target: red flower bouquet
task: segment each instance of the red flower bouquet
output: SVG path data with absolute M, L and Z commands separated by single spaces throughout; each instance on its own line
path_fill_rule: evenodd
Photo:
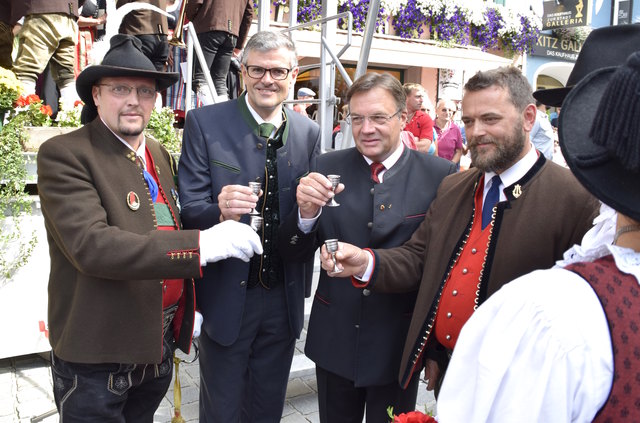
M 393 414 L 393 407 L 389 407 L 387 410 L 388 414 L 391 419 L 391 423 L 437 423 L 437 420 L 433 417 L 427 414 L 423 413 L 419 411 L 413 411 L 396 415 Z

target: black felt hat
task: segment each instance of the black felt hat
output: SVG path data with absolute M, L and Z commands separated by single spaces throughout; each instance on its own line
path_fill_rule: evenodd
M 625 65 L 596 70 L 588 75 L 574 87 L 565 100 L 559 120 L 559 137 L 562 151 L 567 163 L 580 182 L 593 194 L 604 203 L 635 220 L 640 222 L 640 51 L 631 55 Z
M 90 121 L 98 115 L 92 94 L 92 88 L 102 77 L 141 77 L 154 79 L 158 90 L 164 90 L 179 80 L 179 73 L 161 72 L 157 71 L 150 59 L 145 56 L 141 49 L 142 45 L 140 40 L 133 36 L 125 34 L 117 34 L 110 39 L 110 47 L 100 65 L 93 65 L 86 68 L 79 74 L 76 80 L 76 89 L 79 96 L 85 104 L 84 117 Z
M 628 56 L 640 48 L 640 24 L 630 24 L 604 27 L 593 30 L 585 41 L 569 76 L 565 87 L 559 88 L 538 90 L 533 93 L 535 99 L 546 105 L 556 107 L 562 106 L 564 99 L 574 86 L 589 73 L 602 68 L 622 65 Z

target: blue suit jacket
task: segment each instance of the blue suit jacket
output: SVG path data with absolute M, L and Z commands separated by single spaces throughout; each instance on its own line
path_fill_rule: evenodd
M 258 135 L 256 122 L 249 113 L 243 96 L 239 99 L 192 110 L 187 114 L 178 174 L 182 221 L 185 228 L 207 229 L 220 222 L 220 211 L 217 198 L 223 186 L 232 184 L 247 185 L 248 181 L 263 180 L 265 173 L 266 141 Z M 210 264 L 203 268 L 203 278 L 196 281 L 196 302 L 204 318 L 203 329 L 209 337 L 222 345 L 231 345 L 237 339 L 241 326 L 250 264 L 237 259 L 231 258 Z M 320 150 L 320 134 L 318 126 L 312 121 L 285 108 L 287 124 L 283 137 L 284 145 L 277 152 L 280 222 L 294 209 L 296 188 L 300 178 L 309 172 L 310 164 Z M 312 270 L 312 259 L 304 262 L 284 264 L 285 286 L 291 334 L 299 336 L 304 320 L 304 304 L 305 286 L 311 282 Z M 248 215 L 242 217 L 242 222 L 248 223 L 249 219 Z

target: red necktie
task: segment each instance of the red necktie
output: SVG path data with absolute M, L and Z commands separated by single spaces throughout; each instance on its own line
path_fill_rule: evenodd
M 373 162 L 370 164 L 371 172 L 371 179 L 376 183 L 380 183 L 379 176 L 379 175 L 385 167 L 382 163 L 377 162 Z

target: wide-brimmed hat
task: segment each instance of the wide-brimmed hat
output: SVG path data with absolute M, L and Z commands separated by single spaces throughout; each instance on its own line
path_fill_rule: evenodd
M 534 98 L 547 106 L 560 107 L 567 95 L 575 85 L 589 73 L 602 68 L 622 65 L 630 54 L 638 50 L 640 45 L 640 24 L 628 24 L 598 28 L 592 31 L 583 44 L 572 71 L 569 76 L 565 87 L 559 88 L 537 90 L 533 94 Z
M 92 94 L 92 86 L 103 77 L 141 77 L 154 79 L 158 90 L 164 90 L 179 80 L 179 73 L 163 72 L 158 72 L 150 59 L 141 50 L 142 45 L 140 40 L 132 35 L 118 34 L 111 37 L 110 46 L 100 65 L 91 65 L 84 69 L 78 76 L 76 80 L 76 90 L 89 112 L 84 112 L 91 121 L 97 113 Z
M 567 163 L 580 182 L 593 194 L 604 203 L 635 220 L 640 221 L 640 118 L 640 51 L 631 55 L 625 65 L 600 69 L 589 74 L 573 88 L 565 100 L 559 119 L 559 136 L 562 152 Z

